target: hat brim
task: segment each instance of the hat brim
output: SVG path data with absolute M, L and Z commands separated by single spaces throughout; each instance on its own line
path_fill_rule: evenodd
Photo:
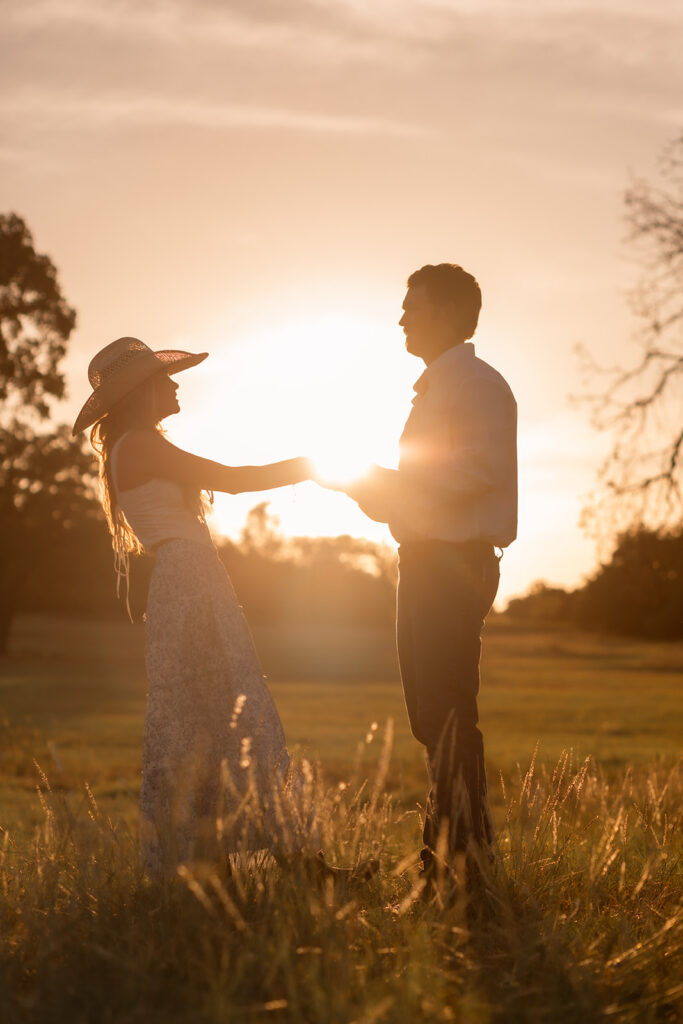
M 133 389 L 161 370 L 165 371 L 169 376 L 193 367 L 204 361 L 209 356 L 207 352 L 195 354 L 179 350 L 161 350 L 152 353 L 161 364 L 161 367 L 150 364 L 148 373 L 135 382 L 134 386 L 112 393 L 106 394 L 103 386 L 92 392 L 92 393 L 81 409 L 74 423 L 72 430 L 72 436 L 76 436 L 82 431 L 91 426 L 109 412 L 114 405 Z
M 178 350 L 162 350 L 153 352 L 159 360 L 165 364 L 164 368 L 169 375 L 171 375 L 195 366 L 202 362 L 208 357 L 208 353 L 193 354 Z

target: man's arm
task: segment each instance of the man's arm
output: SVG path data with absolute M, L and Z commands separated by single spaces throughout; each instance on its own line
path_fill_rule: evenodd
M 434 506 L 469 500 L 493 490 L 507 475 L 516 459 L 516 404 L 510 391 L 496 381 L 481 377 L 471 381 L 450 414 L 446 414 L 438 437 L 431 438 L 428 446 L 424 442 L 418 451 L 407 451 L 402 470 L 396 471 L 376 466 L 362 479 L 343 489 L 371 519 L 382 522 L 406 519 L 417 527 Z

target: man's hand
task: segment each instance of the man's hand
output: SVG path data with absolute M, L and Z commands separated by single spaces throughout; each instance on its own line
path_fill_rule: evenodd
M 374 464 L 362 477 L 341 488 L 347 495 L 357 502 L 362 511 L 372 520 L 380 522 L 387 522 L 393 517 L 400 506 L 400 479 L 398 471 L 385 468 Z
M 358 503 L 359 507 L 369 518 L 379 522 L 388 522 L 400 507 L 400 480 L 398 471 L 385 468 L 373 463 L 367 471 L 350 480 L 331 479 L 318 473 L 314 479 L 320 486 L 343 493 Z

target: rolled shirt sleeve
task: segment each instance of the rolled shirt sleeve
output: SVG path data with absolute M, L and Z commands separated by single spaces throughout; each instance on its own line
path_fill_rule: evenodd
M 517 455 L 516 451 L 517 407 L 512 391 L 498 372 L 474 356 L 472 345 L 470 359 L 457 352 L 429 381 L 424 393 L 417 395 L 402 436 L 398 478 L 393 489 L 389 524 L 396 540 L 431 538 L 454 541 L 485 540 L 503 547 L 514 541 L 517 529 Z
M 417 394 L 400 440 L 400 457 L 398 471 L 375 466 L 367 476 L 347 491 L 372 520 L 387 522 L 396 540 L 436 539 L 454 542 L 483 540 L 504 548 L 515 539 L 517 531 L 517 404 L 509 385 L 497 371 L 475 356 L 471 342 L 447 351 L 427 369 L 416 385 Z

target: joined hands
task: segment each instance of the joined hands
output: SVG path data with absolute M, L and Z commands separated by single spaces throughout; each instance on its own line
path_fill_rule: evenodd
M 366 470 L 351 477 L 337 478 L 317 471 L 311 479 L 324 488 L 343 493 L 355 501 L 368 517 L 379 522 L 388 522 L 398 501 L 399 476 L 398 471 L 386 468 L 372 463 Z

